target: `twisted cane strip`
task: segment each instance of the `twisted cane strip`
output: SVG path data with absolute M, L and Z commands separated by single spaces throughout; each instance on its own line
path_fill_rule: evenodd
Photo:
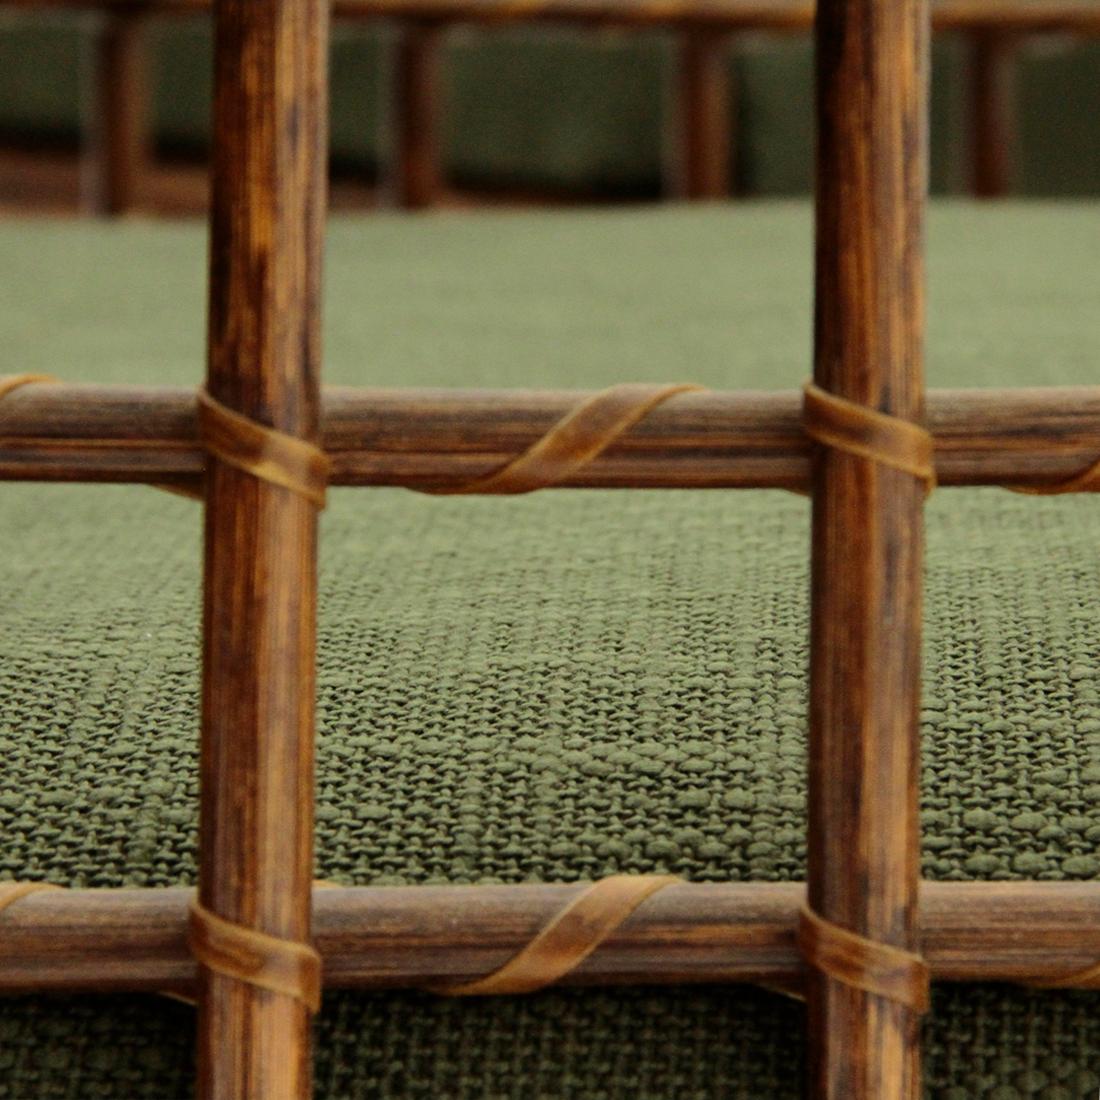
M 692 384 L 654 384 L 630 383 L 611 387 L 593 395 L 571 410 L 529 447 L 497 470 L 459 485 L 420 490 L 435 495 L 522 494 L 562 483 L 591 462 L 657 407 L 678 394 L 699 391 L 703 388 Z
M 1026 984 L 1034 988 L 1043 989 L 1060 989 L 1067 988 L 1100 989 L 1100 961 L 1088 967 L 1065 975 L 1052 978 L 1030 980 Z
M 509 961 L 485 978 L 449 985 L 439 984 L 429 990 L 444 995 L 461 996 L 532 992 L 560 980 L 600 947 L 650 895 L 681 880 L 673 876 L 621 876 L 597 880 L 576 896 Z M 922 1002 L 921 988 L 927 989 L 921 971 L 926 965 L 918 955 L 872 941 L 843 929 L 838 929 L 803 906 L 795 938 L 804 952 L 816 952 L 823 968 L 835 979 L 906 1004 Z M 1050 978 L 1019 979 L 1019 984 L 1040 989 L 1071 988 L 1100 988 L 1100 961 L 1088 967 Z M 64 889 L 49 882 L 0 881 L 0 929 L 4 912 L 32 893 Z M 850 960 L 852 954 L 872 956 L 870 966 Z M 773 984 L 764 987 L 797 998 L 793 988 L 778 988 Z M 162 995 L 193 1004 L 193 999 L 163 990 Z M 312 997 L 313 977 L 308 976 L 302 995 Z M 319 879 L 313 883 L 315 890 L 337 885 Z M 565 945 L 564 951 L 549 950 L 555 940 Z M 254 951 L 257 945 L 251 941 L 243 944 L 245 951 Z M 540 954 L 551 959 L 549 966 L 536 959 Z M 279 982 L 280 991 L 286 991 L 285 983 Z M 299 995 L 296 986 L 290 995 Z
M 193 902 L 190 908 L 187 940 L 192 953 L 198 961 L 209 968 L 265 989 L 296 997 L 315 1013 L 319 1007 L 321 983 L 321 963 L 319 954 L 309 945 L 280 939 L 225 921 Z M 15 881 L 0 883 L 0 913 L 32 893 L 63 889 L 48 882 Z M 194 999 L 172 992 L 163 992 L 164 996 L 193 1005 Z
M 436 495 L 505 494 L 527 493 L 564 482 L 596 458 L 657 407 L 676 395 L 703 389 L 692 384 L 652 384 L 630 383 L 614 386 L 589 397 L 563 417 L 529 447 L 499 469 L 462 484 L 421 490 Z M 287 488 L 323 508 L 330 466 L 328 457 L 318 446 L 238 414 L 200 388 L 197 396 L 200 440 L 205 452 L 262 480 Z M 23 374 L 0 378 L 0 398 L 22 386 L 34 383 L 57 383 L 57 378 L 42 374 Z M 158 486 L 187 496 L 203 496 L 172 486 Z
M 187 937 L 188 946 L 198 962 L 213 972 L 236 979 L 255 987 L 297 998 L 313 1013 L 319 1010 L 321 993 L 321 957 L 312 945 L 270 935 L 219 917 L 196 901 L 190 904 Z
M 16 389 L 31 384 L 56 384 L 59 380 L 53 376 L 45 374 L 25 373 L 0 377 L 0 400 Z
M 529 993 L 556 983 L 593 953 L 650 895 L 681 880 L 674 876 L 650 875 L 619 875 L 593 882 L 566 905 L 515 956 L 491 974 L 471 981 L 434 987 L 432 991 L 449 996 L 477 996 Z M 316 1013 L 320 1003 L 322 966 L 318 952 L 310 945 L 275 937 L 225 920 L 193 901 L 189 908 L 187 943 L 197 961 L 210 969 L 267 990 L 295 997 Z M 0 912 L 32 892 L 60 888 L 41 882 L 0 883 Z M 331 885 L 320 881 L 318 887 Z
M 918 424 L 882 413 L 830 393 L 810 382 L 804 388 L 803 425 L 807 435 L 821 444 L 910 474 L 923 482 L 927 493 L 931 492 L 936 483 L 933 456 L 934 443 L 931 434 Z
M 919 1014 L 928 1010 L 930 977 L 928 965 L 919 954 L 864 937 L 826 920 L 807 906 L 802 906 L 796 940 L 804 959 L 811 967 L 848 986 L 895 1001 Z
M 319 447 L 240 415 L 214 399 L 203 389 L 197 395 L 200 440 L 206 452 L 258 478 L 291 490 L 307 498 L 320 508 L 324 506 L 329 467 L 329 459 Z M 32 384 L 57 384 L 60 380 L 47 374 L 28 374 L 0 376 L 0 400 L 20 387 Z M 171 485 L 156 485 L 160 489 L 202 500 L 202 493 Z
M 204 390 L 199 390 L 198 399 L 200 440 L 207 454 L 268 483 L 288 489 L 309 500 L 319 508 L 325 507 L 325 493 L 330 467 L 329 459 L 321 448 L 303 439 L 277 430 L 236 412 L 215 399 Z
M 0 883 L 0 913 L 4 912 L 7 908 L 31 894 L 44 891 L 55 891 L 63 888 L 51 883 L 38 881 L 15 881 L 11 882 Z M 191 997 L 170 991 L 162 991 L 161 995 L 174 1000 L 193 1006 L 195 1002 Z
M 494 494 L 524 493 L 563 483 L 592 461 L 659 405 L 678 394 L 704 389 L 690 384 L 650 385 L 633 383 L 611 387 L 584 400 L 526 450 L 495 471 L 456 486 L 442 486 L 418 490 L 435 495 Z M 200 426 L 205 448 L 233 465 L 306 496 L 322 507 L 329 460 L 318 447 L 236 414 L 200 390 L 198 398 Z M 931 436 L 919 426 L 858 406 L 810 384 L 806 385 L 803 422 L 806 433 L 817 441 L 919 476 L 930 490 L 935 484 Z M 1050 484 L 1008 487 L 1011 491 L 1031 495 L 1054 495 L 1100 491 L 1100 458 L 1079 473 Z M 51 374 L 26 373 L 0 377 L 0 400 L 23 385 L 59 383 Z M 155 487 L 201 500 L 202 492 L 164 483 Z
M 59 887 L 47 882 L 33 881 L 0 882 L 0 913 L 23 898 L 33 893 L 44 891 L 60 889 Z
M 640 904 L 656 892 L 681 880 L 674 876 L 650 875 L 616 875 L 596 881 L 570 901 L 516 954 L 502 966 L 485 977 L 455 984 L 434 986 L 431 991 L 448 996 L 514 995 L 533 992 L 556 983 L 578 966 L 618 929 Z

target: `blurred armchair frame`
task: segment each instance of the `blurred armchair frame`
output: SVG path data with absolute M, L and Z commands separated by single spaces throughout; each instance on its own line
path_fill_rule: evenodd
M 391 61 L 392 168 L 382 192 L 395 205 L 412 210 L 440 205 L 447 195 L 440 135 L 443 94 L 439 73 L 441 46 L 447 28 L 460 24 L 497 26 L 536 22 L 590 27 L 665 28 L 675 35 L 677 60 L 669 110 L 666 191 L 672 197 L 687 200 L 718 200 L 735 191 L 736 132 L 731 57 L 745 35 L 806 35 L 812 30 L 814 7 L 799 0 L 691 0 L 682 4 L 653 5 L 633 0 L 540 0 L 520 5 L 511 0 L 333 0 L 333 17 L 344 22 L 392 21 L 400 28 Z M 102 13 L 95 46 L 91 207 L 100 214 L 122 214 L 140 207 L 151 147 L 149 107 L 151 92 L 146 33 L 150 19 L 210 13 L 210 0 L 2 0 L 0 7 L 9 11 L 80 10 Z M 989 0 L 942 0 L 933 6 L 933 30 L 961 35 L 968 41 L 968 142 L 971 191 L 978 197 L 1003 197 L 1010 188 L 1015 130 L 1013 95 L 1014 60 L 1021 41 L 1040 35 L 1100 36 L 1100 7 L 1078 0 Z

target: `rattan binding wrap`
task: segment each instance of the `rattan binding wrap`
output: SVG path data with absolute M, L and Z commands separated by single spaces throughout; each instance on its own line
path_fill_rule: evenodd
M 529 447 L 497 470 L 459 485 L 423 490 L 434 495 L 508 495 L 528 493 L 562 483 L 591 462 L 656 408 L 671 398 L 683 393 L 701 391 L 703 387 L 686 383 L 660 384 L 626 383 L 605 389 L 584 400 L 560 419 Z
M 918 954 L 861 936 L 824 919 L 805 905 L 801 910 L 798 932 L 798 945 L 807 964 L 845 985 L 895 1001 L 918 1013 L 926 1012 L 929 1005 L 930 974 L 928 966 Z
M 188 928 L 188 945 L 198 962 L 215 972 L 269 991 L 293 997 L 300 1001 L 313 1013 L 319 1011 L 321 995 L 321 957 L 311 945 L 273 936 L 221 918 L 195 902 L 190 906 Z
M 257 478 L 290 490 L 309 500 L 319 508 L 323 508 L 330 464 L 327 455 L 315 445 L 241 415 L 215 399 L 201 388 L 198 393 L 199 430 L 203 448 L 208 454 Z
M 864 936 L 827 919 L 806 904 L 801 910 L 798 931 L 798 947 L 808 966 L 846 986 L 891 1000 L 920 1014 L 928 1011 L 931 972 L 919 954 Z M 804 386 L 803 424 L 807 435 L 822 446 L 909 474 L 923 483 L 927 495 L 936 485 L 933 455 L 934 443 L 931 434 L 922 426 L 839 397 L 810 382 Z
M 58 381 L 54 376 L 44 374 L 23 373 L 14 375 L 0 376 L 0 400 L 18 388 L 31 384 L 52 384 Z
M 933 457 L 934 443 L 931 434 L 920 425 L 888 415 L 836 396 L 809 382 L 804 386 L 803 424 L 806 434 L 816 442 L 844 453 L 872 460 L 882 465 L 910 474 L 923 482 L 928 493 L 937 485 Z
M 42 891 L 58 889 L 60 888 L 50 883 L 38 881 L 11 881 L 0 883 L 0 913 L 30 894 Z
M 565 906 L 518 952 L 501 967 L 482 978 L 457 984 L 434 986 L 431 991 L 448 996 L 481 996 L 531 993 L 557 983 L 595 951 L 608 937 L 614 933 L 645 900 L 658 891 L 681 880 L 675 876 L 655 875 L 615 875 L 593 882 Z

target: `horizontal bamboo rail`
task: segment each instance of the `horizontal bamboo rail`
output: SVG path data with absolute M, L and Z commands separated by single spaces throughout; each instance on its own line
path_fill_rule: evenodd
M 314 889 L 314 940 L 324 958 L 325 986 L 368 989 L 418 987 L 473 978 L 495 970 L 519 949 L 582 888 L 558 885 L 331 888 Z M 0 994 L 39 991 L 190 991 L 197 967 L 187 950 L 184 935 L 190 889 L 47 890 L 24 898 L 0 914 Z M 673 885 L 653 895 L 567 979 L 570 984 L 760 983 L 787 986 L 800 981 L 803 971 L 793 935 L 804 889 L 801 883 L 682 884 Z M 922 947 L 937 980 L 1038 982 L 1080 972 L 1100 960 L 1100 883 L 1018 882 L 924 883 L 920 913 Z
M 329 388 L 324 393 L 322 439 L 333 461 L 333 485 L 428 487 L 460 483 L 495 469 L 530 445 L 586 394 L 576 392 L 501 390 L 421 390 Z M 198 440 L 194 390 L 57 385 L 24 386 L 0 402 L 0 479 L 156 483 L 195 488 L 205 462 Z M 707 392 L 682 394 L 657 409 L 565 485 L 588 487 L 808 488 L 809 446 L 801 428 L 801 396 L 795 392 Z M 941 485 L 1033 486 L 1064 480 L 1100 458 L 1100 386 L 1033 389 L 929 391 L 928 422 L 936 443 L 936 467 Z
M 670 0 L 666 3 L 641 3 L 637 0 L 534 0 L 530 3 L 517 3 L 512 0 L 333 0 L 332 11 L 335 18 L 350 20 L 390 18 L 493 23 L 519 21 L 708 26 L 731 30 L 806 33 L 813 24 L 814 5 L 797 0 Z M 1053 0 L 1047 4 L 1029 0 L 948 0 L 932 5 L 932 24 L 936 31 L 967 30 L 985 28 L 1029 34 L 1060 33 L 1100 35 L 1100 11 L 1094 3 L 1077 0 Z M 184 15 L 209 12 L 211 0 L 1 0 L 0 10 L 85 10 Z

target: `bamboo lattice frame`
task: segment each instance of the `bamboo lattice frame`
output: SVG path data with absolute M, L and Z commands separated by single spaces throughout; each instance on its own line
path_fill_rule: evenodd
M 922 482 L 880 456 L 809 444 L 796 394 L 678 393 L 561 485 L 775 487 L 812 491 L 814 511 L 811 692 L 809 884 L 670 885 L 651 895 L 565 978 L 577 982 L 755 981 L 805 989 L 809 1005 L 812 1095 L 832 1100 L 915 1099 L 919 1091 L 918 1015 L 910 1005 L 860 987 L 819 955 L 799 957 L 796 915 L 806 900 L 825 921 L 893 951 L 922 951 L 936 978 L 1095 986 L 1100 948 L 1100 884 L 926 884 L 918 898 L 917 782 Z M 190 392 L 26 384 L 5 397 L 0 414 L 0 477 L 135 482 L 204 491 L 206 517 L 200 903 L 220 919 L 282 941 L 317 942 L 328 984 L 369 987 L 454 985 L 496 971 L 578 899 L 578 886 L 311 888 L 316 512 L 311 500 L 270 480 L 214 442 Z M 317 335 L 322 228 L 327 4 L 319 0 L 223 0 L 219 3 L 207 393 L 223 405 L 307 453 L 318 439 L 331 459 L 331 482 L 438 490 L 473 483 L 541 439 L 584 394 L 319 390 Z M 1097 391 L 1073 389 L 932 393 L 925 417 L 921 229 L 925 191 L 928 9 L 925 0 L 822 0 L 817 22 L 819 161 L 815 384 L 858 407 L 931 427 L 939 484 L 1056 489 L 1096 463 Z M 308 1010 L 297 996 L 260 988 L 220 964 L 196 965 L 184 933 L 190 890 L 42 891 L 21 897 L 0 915 L 0 989 L 198 990 L 200 1095 L 206 1099 L 304 1100 L 310 1090 Z

